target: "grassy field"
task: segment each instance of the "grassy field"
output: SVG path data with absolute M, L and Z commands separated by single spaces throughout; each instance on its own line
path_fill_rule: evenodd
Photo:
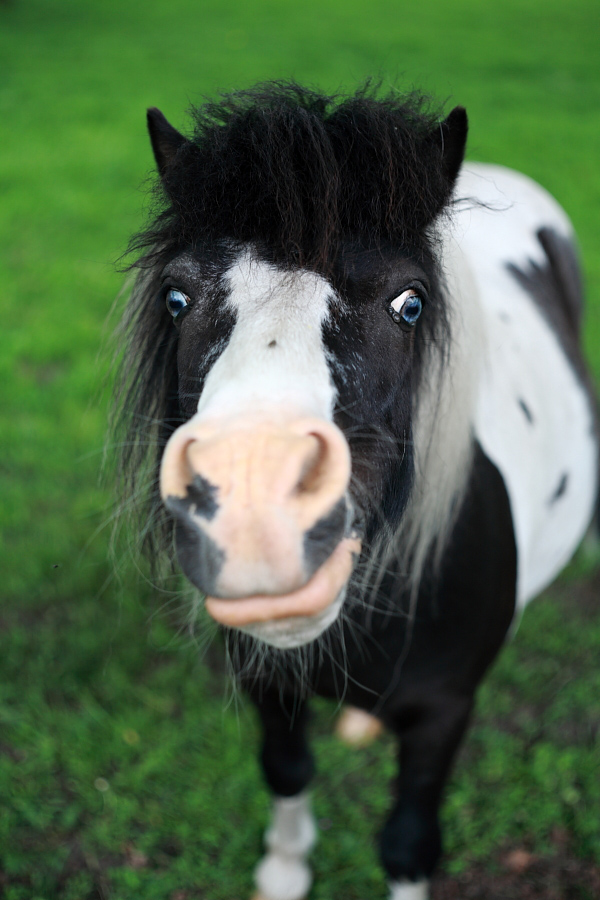
M 0 257 L 2 324 L 0 339 L 1 638 L 0 677 L 0 895 L 9 900 L 192 900 L 240 900 L 247 896 L 269 804 L 255 762 L 257 735 L 251 711 L 228 694 L 218 644 L 201 656 L 202 634 L 185 631 L 185 602 L 152 589 L 125 559 L 117 579 L 108 553 L 113 499 L 98 483 L 110 390 L 102 391 L 107 314 L 123 280 L 114 264 L 142 219 L 151 157 L 143 123 L 145 107 L 158 104 L 176 125 L 184 126 L 186 108 L 202 96 L 268 78 L 291 77 L 329 89 L 350 88 L 371 74 L 466 105 L 471 118 L 470 157 L 512 165 L 539 180 L 565 205 L 580 237 L 588 287 L 586 347 L 596 381 L 600 384 L 600 166 L 599 7 L 596 0 L 507 0 L 499 5 L 470 0 L 292 2 L 288 0 L 144 0 L 14 0 L 0 4 Z M 452 782 L 445 813 L 448 856 L 437 897 L 597 897 L 593 883 L 600 859 L 600 577 L 584 553 L 557 586 L 528 612 L 520 630 L 481 691 L 478 715 Z M 373 839 L 388 803 L 394 751 L 387 738 L 368 750 L 349 752 L 330 737 L 336 710 L 321 703 L 314 726 L 320 773 L 314 798 L 323 833 L 315 859 L 317 878 L 310 900 L 369 900 L 386 896 Z M 458 893 L 470 872 L 500 885 L 506 853 L 516 848 L 531 855 L 518 882 L 539 893 Z M 545 859 L 545 875 L 534 875 Z

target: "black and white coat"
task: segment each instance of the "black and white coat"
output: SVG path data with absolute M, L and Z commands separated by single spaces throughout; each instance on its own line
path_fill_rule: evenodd
M 274 796 L 273 819 L 266 836 L 267 853 L 255 872 L 260 895 L 267 900 L 302 900 L 312 881 L 306 859 L 316 835 L 306 791 L 314 766 L 306 738 L 307 703 L 311 692 L 343 700 L 378 716 L 399 738 L 399 794 L 381 836 L 381 859 L 389 880 L 391 900 L 424 900 L 442 846 L 437 812 L 452 759 L 466 729 L 476 688 L 524 606 L 553 580 L 572 555 L 593 518 L 598 492 L 598 444 L 595 408 L 580 350 L 581 294 L 573 231 L 564 212 L 546 191 L 523 175 L 494 165 L 466 164 L 455 182 L 466 135 L 466 119 L 455 113 L 441 125 L 447 178 L 455 199 L 451 214 L 425 223 L 438 262 L 433 266 L 427 252 L 412 255 L 382 241 L 377 251 L 346 244 L 342 276 L 315 266 L 290 266 L 265 251 L 263 240 L 189 241 L 152 257 L 133 297 L 134 334 L 168 350 L 133 367 L 133 380 L 144 372 L 147 389 L 168 399 L 144 407 L 155 417 L 177 393 L 175 428 L 162 459 L 162 496 L 176 523 L 179 560 L 190 581 L 209 594 L 216 621 L 239 626 L 226 632 L 237 674 L 255 704 L 264 727 L 262 768 Z M 354 555 L 353 571 L 318 612 L 266 615 L 297 588 L 277 588 L 283 576 L 265 564 L 235 557 L 224 544 L 225 488 L 216 473 L 230 448 L 205 463 L 192 464 L 186 450 L 258 412 L 259 421 L 288 408 L 319 423 L 341 466 L 351 466 L 334 509 L 302 534 L 309 583 L 346 540 Z M 441 286 L 450 343 L 441 354 L 433 329 L 420 347 L 419 378 L 410 380 L 410 364 L 416 351 L 412 329 L 397 330 L 393 311 L 437 279 Z M 150 131 L 159 168 L 165 180 L 185 140 L 157 113 L 150 113 Z M 157 290 L 175 317 L 186 304 L 177 338 L 168 337 L 163 318 L 148 319 L 148 297 Z M 258 611 L 246 621 L 251 602 Z

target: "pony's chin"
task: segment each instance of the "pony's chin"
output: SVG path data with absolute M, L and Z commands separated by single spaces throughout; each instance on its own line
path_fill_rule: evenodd
M 294 617 L 247 625 L 238 629 L 258 640 L 275 648 L 283 650 L 296 648 L 307 645 L 318 638 L 337 619 L 346 595 L 345 585 L 332 603 L 318 615 Z
M 208 597 L 205 604 L 207 612 L 220 624 L 226 627 L 239 629 L 273 646 L 283 648 L 296 647 L 310 642 L 320 635 L 338 616 L 356 557 L 360 551 L 360 541 L 355 538 L 346 538 L 340 542 L 332 554 L 302 587 L 289 593 L 278 596 L 264 595 L 232 600 Z

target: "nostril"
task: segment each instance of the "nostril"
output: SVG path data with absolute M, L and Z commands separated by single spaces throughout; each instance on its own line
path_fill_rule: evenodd
M 296 494 L 317 493 L 320 489 L 326 476 L 328 456 L 328 448 L 327 443 L 321 435 L 313 433 L 309 433 L 308 437 L 312 438 L 312 446 L 310 455 L 305 460 L 298 482 L 296 490 Z
M 188 475 L 190 480 L 198 465 L 198 459 L 201 449 L 199 441 L 191 438 L 181 447 L 181 475 Z
M 299 420 L 293 427 L 297 434 L 298 430 L 311 440 L 311 453 L 304 459 L 301 471 L 296 483 L 295 495 L 304 497 L 308 501 L 312 497 L 316 502 L 320 497 L 327 506 L 345 493 L 350 476 L 350 454 L 348 445 L 344 436 L 334 424 L 320 420 Z
M 173 496 L 188 504 L 190 512 L 210 521 L 217 516 L 218 509 L 231 511 L 231 518 L 239 515 L 254 517 L 257 521 L 276 509 L 291 526 L 293 520 L 303 530 L 311 527 L 322 516 L 327 514 L 346 491 L 350 475 L 350 453 L 345 437 L 333 423 L 310 417 L 283 424 L 268 421 L 229 423 L 188 423 L 172 436 L 165 450 L 161 470 L 161 494 L 164 500 Z

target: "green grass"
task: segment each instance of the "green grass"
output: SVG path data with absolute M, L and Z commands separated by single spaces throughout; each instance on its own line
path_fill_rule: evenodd
M 176 632 L 185 610 L 156 612 L 164 600 L 126 570 L 121 583 L 112 578 L 108 552 L 111 493 L 98 483 L 108 398 L 100 389 L 107 362 L 98 357 L 107 313 L 122 283 L 114 263 L 144 216 L 143 184 L 152 166 L 143 117 L 146 106 L 159 105 L 176 125 L 184 126 L 186 106 L 207 94 L 273 77 L 292 77 L 333 90 L 353 86 L 371 74 L 466 104 L 471 118 L 470 157 L 512 165 L 544 183 L 566 207 L 579 234 L 588 284 L 586 347 L 596 380 L 600 382 L 600 224 L 598 4 L 593 0 L 525 0 L 483 5 L 479 0 L 425 0 L 421 3 L 264 0 L 86 2 L 15 0 L 0 5 L 0 259 L 2 326 L 0 337 L 0 509 L 2 589 L 0 679 L 0 888 L 8 900 L 20 898 L 176 898 L 179 891 L 211 900 L 246 896 L 268 806 L 255 761 L 257 736 L 250 711 L 224 704 L 223 676 L 203 664 L 193 640 Z M 445 814 L 451 866 L 458 870 L 512 842 L 525 842 L 537 852 L 550 852 L 552 830 L 559 824 L 571 833 L 575 855 L 599 859 L 598 620 L 570 608 L 565 591 L 577 597 L 594 576 L 576 573 L 549 599 L 533 607 L 481 693 L 478 717 L 451 787 Z M 321 772 L 315 800 L 319 817 L 332 823 L 317 852 L 314 900 L 385 896 L 372 838 L 386 808 L 393 767 L 390 741 L 356 754 L 339 747 L 330 736 L 333 711 L 321 704 L 314 731 Z

